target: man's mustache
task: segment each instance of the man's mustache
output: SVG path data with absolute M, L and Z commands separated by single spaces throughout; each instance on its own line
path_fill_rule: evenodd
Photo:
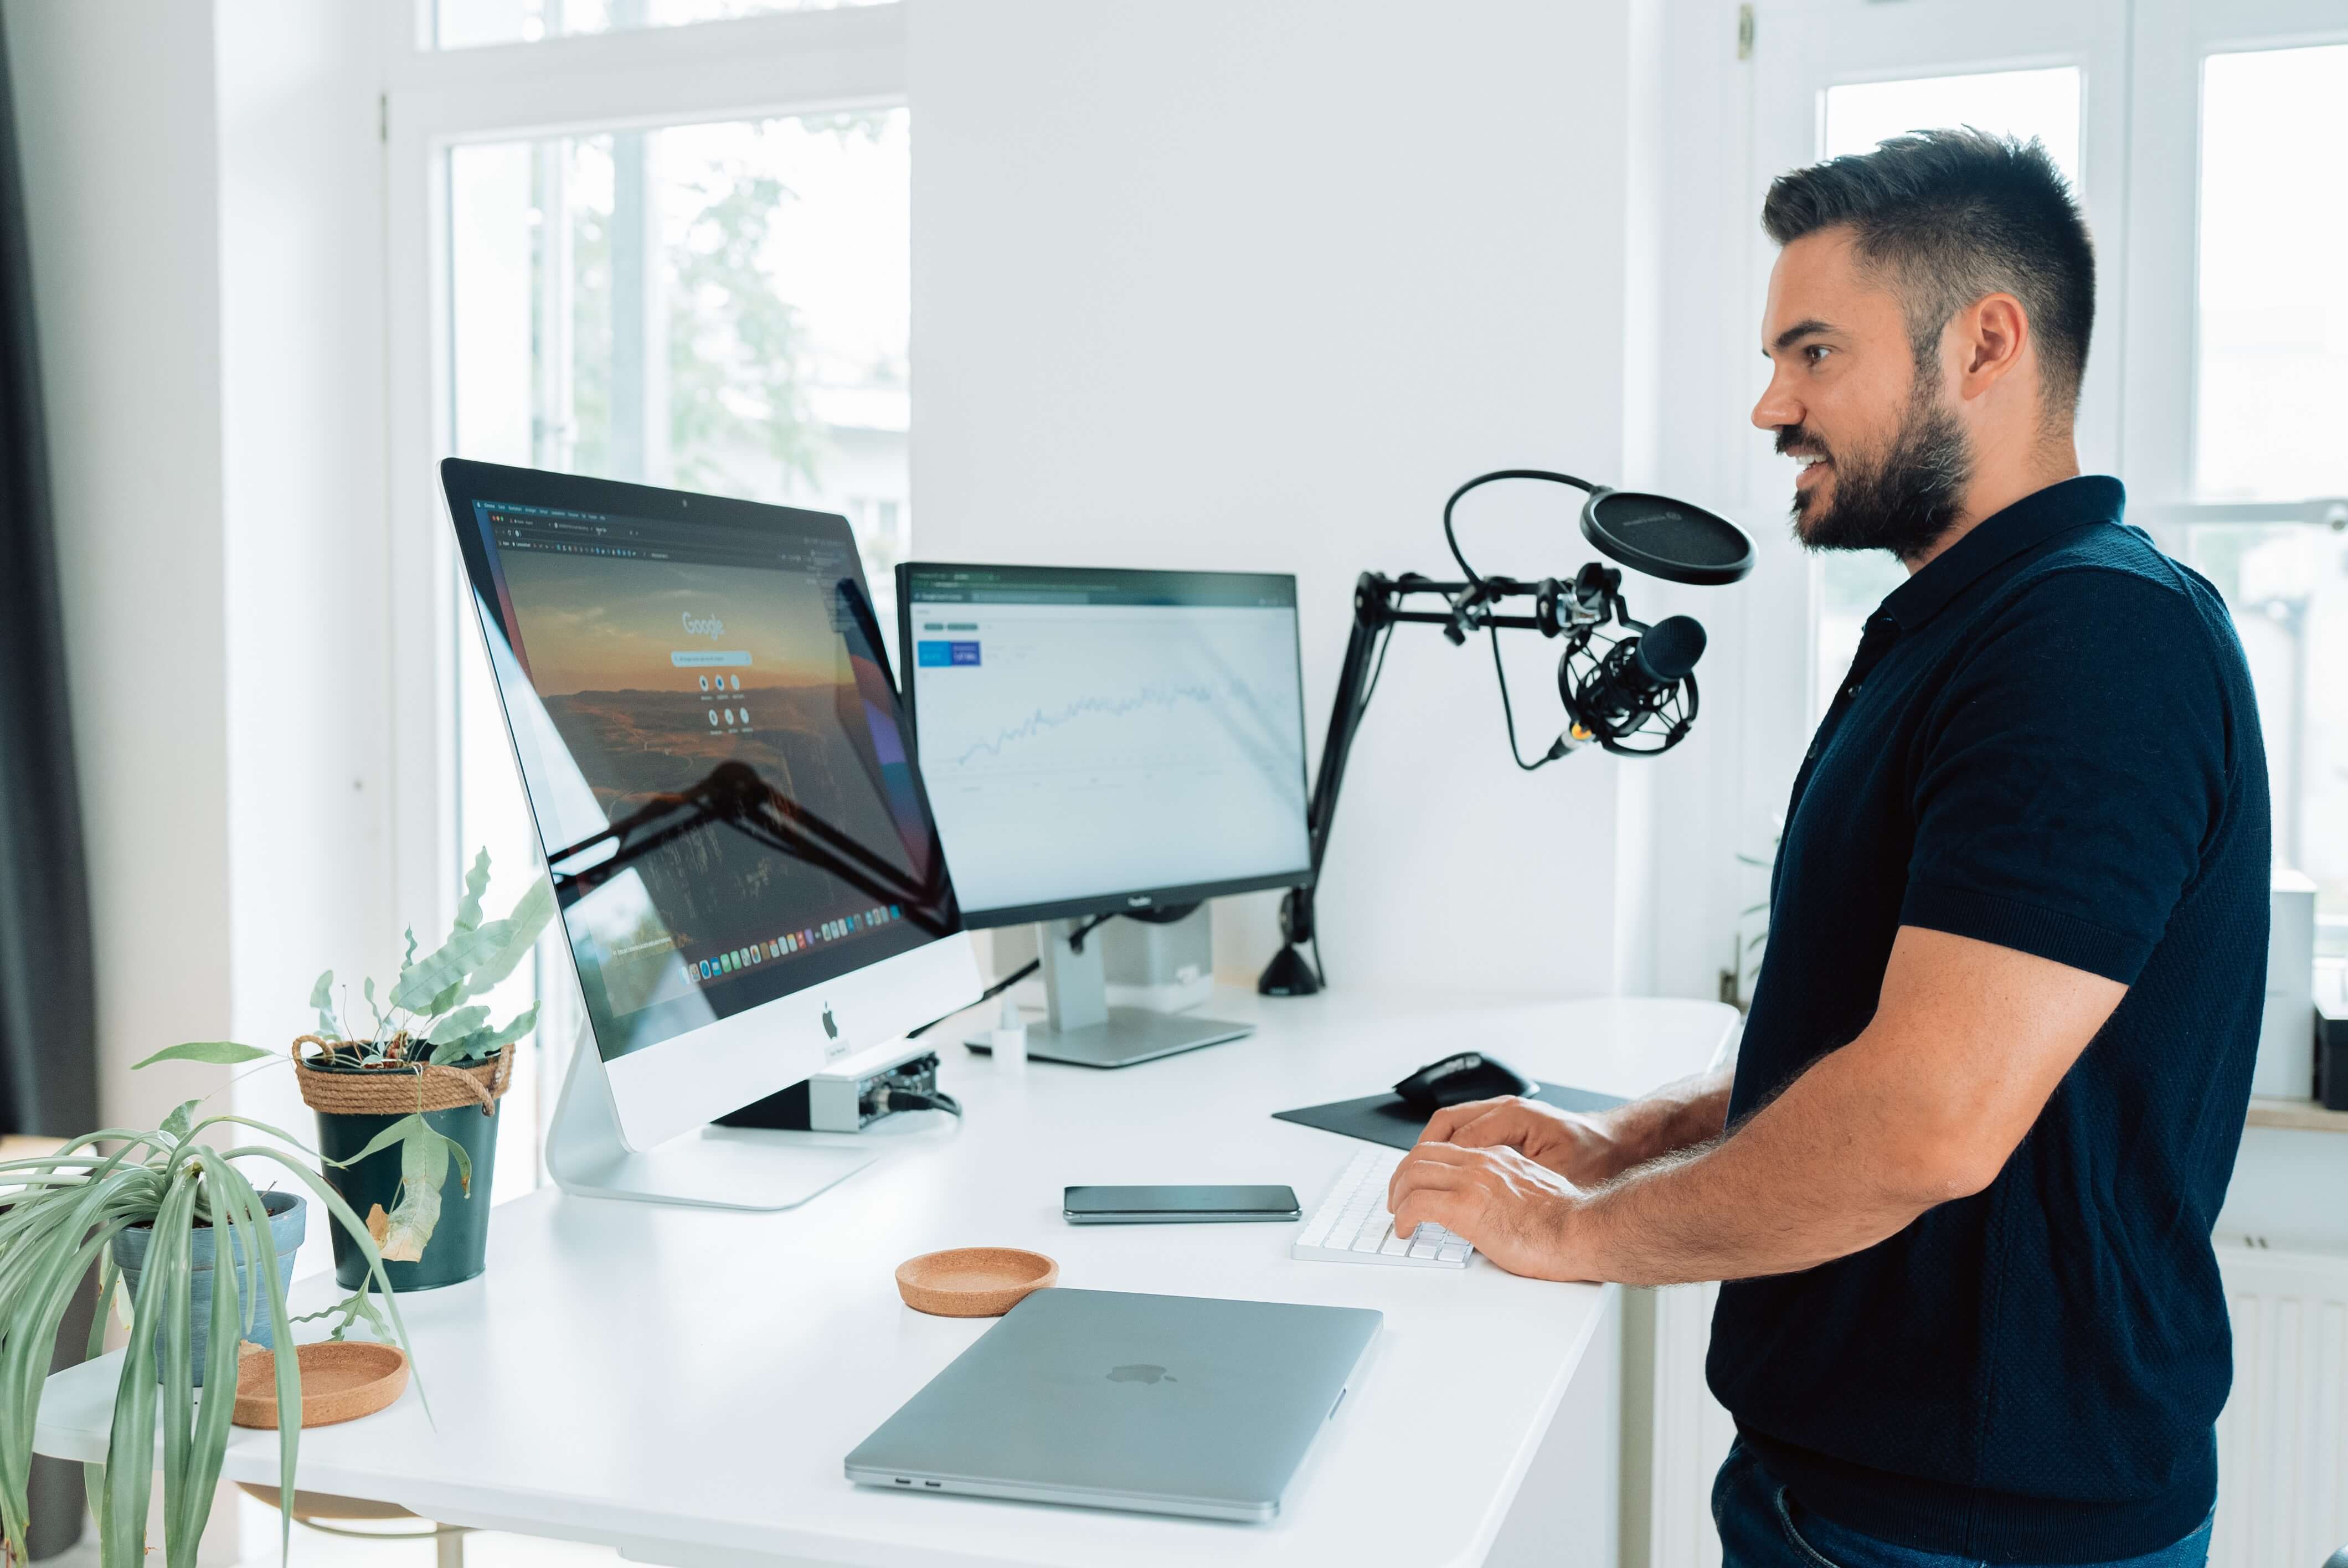
M 1788 455 L 1795 452 L 1814 453 L 1831 461 L 1831 455 L 1825 443 L 1818 439 L 1801 425 L 1778 427 L 1774 448 L 1780 455 Z

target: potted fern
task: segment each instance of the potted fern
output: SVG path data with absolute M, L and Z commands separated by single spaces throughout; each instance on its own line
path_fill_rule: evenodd
M 234 1391 L 241 1340 L 283 1347 L 294 1343 L 286 1303 L 291 1249 L 300 1236 L 300 1197 L 257 1189 L 237 1162 L 270 1162 L 311 1192 L 368 1262 L 357 1292 L 317 1317 L 338 1317 L 330 1337 L 338 1339 L 360 1318 L 404 1349 L 407 1339 L 371 1236 L 344 1200 L 298 1157 L 300 1147 L 288 1134 L 240 1115 L 201 1116 L 201 1100 L 179 1105 L 157 1130 L 105 1129 L 74 1140 L 54 1153 L 0 1163 L 0 1560 L 25 1558 L 31 1438 L 58 1327 L 74 1296 L 97 1271 L 101 1306 L 90 1334 L 89 1354 L 101 1351 L 107 1305 L 127 1289 L 130 1318 L 106 1463 L 87 1468 L 103 1568 L 140 1568 L 146 1550 L 158 1429 L 161 1430 L 165 1568 L 191 1568 L 218 1482 L 234 1398 L 198 1396 L 198 1389 Z M 302 1408 L 299 1363 L 293 1354 L 273 1357 L 280 1425 L 281 1509 L 290 1520 Z M 193 1060 L 230 1065 L 267 1054 L 217 1040 L 173 1047 L 144 1061 Z M 233 1143 L 250 1129 L 276 1141 Z M 371 1293 L 384 1289 L 388 1322 Z
M 481 903 L 489 880 L 489 856 L 482 849 L 470 868 L 452 929 L 440 947 L 419 958 L 412 927 L 399 972 L 380 1002 L 373 978 L 364 980 L 365 1027 L 353 1027 L 346 988 L 338 1009 L 332 970 L 320 976 L 311 996 L 317 1029 L 294 1041 L 297 1083 L 316 1116 L 329 1180 L 364 1223 L 394 1290 L 427 1289 L 471 1279 L 484 1269 L 499 1106 L 510 1084 L 514 1049 L 537 1022 L 535 1004 L 499 1025 L 479 999 L 510 976 L 531 949 L 555 908 L 547 879 L 536 876 L 506 918 L 485 921 Z M 338 1231 L 333 1236 L 338 1282 L 357 1290 L 376 1266 L 354 1237 Z M 448 1184 L 452 1160 L 458 1182 Z

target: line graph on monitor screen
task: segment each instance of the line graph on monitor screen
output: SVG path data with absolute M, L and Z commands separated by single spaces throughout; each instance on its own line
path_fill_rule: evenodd
M 1113 888 L 1148 889 L 1215 883 L 1304 865 L 1303 743 L 1293 606 L 1027 604 L 957 604 L 950 620 L 923 614 L 913 645 L 921 763 L 958 887 L 971 908 L 1017 907 Z

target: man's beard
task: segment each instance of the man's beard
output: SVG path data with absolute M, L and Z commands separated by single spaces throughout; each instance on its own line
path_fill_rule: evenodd
M 1832 451 L 1799 425 L 1779 429 L 1777 450 L 1804 449 L 1823 453 L 1833 463 L 1833 502 L 1821 507 L 1813 490 L 1797 489 L 1791 510 L 1794 532 L 1800 542 L 1813 550 L 1888 550 L 1905 562 L 1923 555 L 1956 520 L 1973 464 L 1965 434 L 1931 381 L 1921 375 L 1902 425 L 1881 456 Z

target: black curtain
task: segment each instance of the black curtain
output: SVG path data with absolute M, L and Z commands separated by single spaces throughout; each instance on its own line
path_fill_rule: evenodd
M 18 138 L 5 42 L 0 36 L 0 1132 L 66 1137 L 95 1130 L 98 1118 L 91 928 L 67 690 L 67 673 Z
M 61 611 L 39 378 L 19 139 L 4 37 L 0 36 L 0 1131 L 64 1138 L 98 1126 L 91 928 L 67 704 Z M 43 1559 L 73 1545 L 80 1536 L 84 1500 L 77 1466 L 37 1458 L 32 1471 L 30 1555 Z M 57 1366 L 79 1359 L 90 1303 L 72 1313 L 57 1348 Z

